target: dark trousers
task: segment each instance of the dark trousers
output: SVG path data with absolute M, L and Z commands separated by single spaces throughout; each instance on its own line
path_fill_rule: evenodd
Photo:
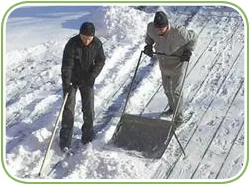
M 70 147 L 72 138 L 74 122 L 75 107 L 76 99 L 76 93 L 78 88 L 79 87 L 75 86 L 70 93 L 63 112 L 61 127 L 60 134 L 60 146 L 61 148 L 66 147 Z M 82 138 L 83 140 L 87 140 L 91 138 L 93 134 L 93 130 L 94 110 L 94 91 L 93 87 L 81 86 L 79 88 L 81 96 L 82 105 L 83 119 L 84 123 L 81 128 L 82 132 Z M 64 94 L 65 96 L 65 91 Z

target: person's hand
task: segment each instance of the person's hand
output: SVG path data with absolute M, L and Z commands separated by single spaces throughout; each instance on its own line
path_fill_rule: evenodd
M 186 62 L 185 61 L 189 62 L 191 55 L 192 57 L 192 52 L 189 50 L 184 50 L 183 54 L 180 58 L 181 63 L 182 62 Z
M 152 45 L 147 45 L 144 47 L 144 51 L 143 52 L 147 55 L 152 58 L 153 56 L 153 52 Z
M 65 84 L 67 85 L 63 85 L 63 91 L 66 93 L 70 93 L 72 91 L 73 87 L 73 85 L 71 84 Z
M 95 82 L 95 77 L 93 75 L 89 75 L 88 80 L 87 78 L 87 82 L 88 86 L 93 87 Z

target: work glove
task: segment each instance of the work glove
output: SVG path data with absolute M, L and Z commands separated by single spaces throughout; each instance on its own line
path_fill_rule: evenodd
M 72 91 L 73 87 L 73 85 L 71 84 L 66 84 L 64 85 L 63 86 L 63 91 L 66 93 L 70 93 Z
M 180 58 L 181 63 L 182 62 L 186 62 L 185 61 L 189 62 L 190 58 L 192 54 L 193 53 L 189 50 L 184 50 L 183 54 Z
M 153 56 L 153 54 L 152 45 L 147 45 L 144 47 L 144 51 L 143 52 L 148 56 L 152 58 Z

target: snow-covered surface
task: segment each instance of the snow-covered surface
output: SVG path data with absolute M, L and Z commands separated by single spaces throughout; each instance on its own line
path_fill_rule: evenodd
M 77 93 L 77 100 L 73 141 L 72 145 L 79 147 L 74 155 L 58 163 L 62 155 L 58 146 L 58 132 L 50 152 L 52 157 L 47 169 L 47 179 L 69 179 L 73 180 L 94 179 L 213 179 L 227 179 L 235 177 L 242 169 L 245 163 L 244 146 L 245 141 L 244 98 L 244 54 L 245 50 L 243 21 L 239 13 L 228 7 L 149 7 L 142 11 L 126 6 L 86 7 L 30 7 L 14 10 L 7 20 L 6 29 L 6 51 L 5 60 L 6 124 L 5 153 L 7 171 L 14 177 L 26 181 L 39 178 L 38 174 L 62 101 L 61 80 L 60 73 L 62 53 L 65 44 L 70 37 L 78 33 L 78 29 L 83 21 L 93 21 L 97 28 L 97 34 L 103 42 L 105 53 L 107 58 L 105 66 L 95 84 L 95 108 L 96 114 L 95 125 L 98 131 L 96 139 L 91 143 L 83 147 L 79 142 L 81 135 L 82 116 L 80 104 L 80 95 Z M 167 10 L 172 24 L 183 24 L 195 30 L 199 36 L 197 48 L 192 56 L 184 89 L 186 103 L 184 115 L 192 117 L 176 132 L 187 154 L 184 158 L 174 137 L 160 160 L 142 158 L 120 149 L 108 145 L 118 123 L 132 77 L 140 52 L 144 46 L 144 40 L 147 23 L 153 19 L 154 12 L 158 9 Z M 144 116 L 157 117 L 167 106 L 167 101 L 163 91 L 158 63 L 152 61 L 144 55 L 142 61 L 128 106 L 127 112 Z

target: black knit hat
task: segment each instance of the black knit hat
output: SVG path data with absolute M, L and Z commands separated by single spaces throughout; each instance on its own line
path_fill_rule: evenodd
M 80 34 L 86 35 L 89 36 L 94 36 L 95 34 L 95 27 L 93 23 L 89 22 L 85 22 L 81 25 L 80 30 Z
M 162 11 L 159 11 L 155 13 L 154 22 L 154 26 L 157 27 L 164 27 L 168 26 L 168 19 L 166 14 Z

